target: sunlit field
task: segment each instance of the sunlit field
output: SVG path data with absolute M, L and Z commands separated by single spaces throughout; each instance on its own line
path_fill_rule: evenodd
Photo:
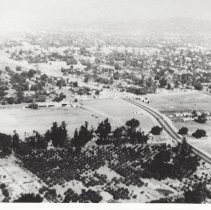
M 58 122 L 59 125 L 64 120 L 67 124 L 67 128 L 70 136 L 72 136 L 75 129 L 80 127 L 86 121 L 88 121 L 89 125 L 95 127 L 102 121 L 107 118 L 108 118 L 113 128 L 120 126 L 125 125 L 126 121 L 136 117 L 140 122 L 140 127 L 144 132 L 149 132 L 154 125 L 157 125 L 157 122 L 149 115 L 135 106 L 128 103 L 120 99 L 113 100 L 99 100 L 81 101 L 82 107 L 78 108 L 43 108 L 36 110 L 27 109 L 20 107 L 6 108 L 8 109 L 2 108 L 0 110 L 1 119 L 0 124 L 0 128 L 1 132 L 8 133 L 12 133 L 15 129 L 22 137 L 25 132 L 30 134 L 35 130 L 40 131 L 38 132 L 43 133 L 50 128 L 53 122 Z
M 182 111 L 189 111 L 198 110 L 211 112 L 211 105 L 210 107 L 211 101 L 211 96 L 197 91 L 179 92 L 175 92 L 173 91 L 169 93 L 157 94 L 151 94 L 147 96 L 150 100 L 150 105 L 160 111 L 166 112 L 169 111 L 173 111 L 177 112 Z

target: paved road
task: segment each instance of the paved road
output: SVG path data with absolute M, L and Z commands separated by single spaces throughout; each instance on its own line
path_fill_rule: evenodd
M 140 102 L 137 102 L 136 100 L 128 98 L 124 98 L 122 99 L 144 110 L 153 116 L 163 128 L 169 135 L 174 141 L 181 143 L 183 139 L 177 132 L 177 130 L 173 124 L 170 119 L 163 115 L 158 111 Z M 211 155 L 204 151 L 196 147 L 198 146 L 194 145 L 193 145 L 189 142 L 188 142 L 193 152 L 198 155 L 205 161 L 210 164 L 211 164 Z

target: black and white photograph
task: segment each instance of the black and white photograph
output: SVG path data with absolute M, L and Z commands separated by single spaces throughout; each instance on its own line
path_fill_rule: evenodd
M 211 204 L 211 0 L 0 0 L 0 205 L 6 203 L 28 203 L 32 205 L 36 203 L 59 203 L 65 205 L 86 203 L 111 203 L 150 204 L 149 206 L 166 203 L 171 204 Z M 95 207 L 100 208 L 99 204 Z

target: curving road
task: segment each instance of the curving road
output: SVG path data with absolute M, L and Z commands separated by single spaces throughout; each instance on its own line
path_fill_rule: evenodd
M 138 102 L 130 98 L 123 98 L 123 100 L 128 102 L 146 111 L 147 112 L 157 120 L 158 122 L 168 134 L 172 139 L 179 143 L 181 143 L 183 139 L 183 137 L 178 134 L 177 131 L 177 130 L 173 124 L 170 119 L 163 115 L 158 111 L 150 107 L 145 104 Z M 211 164 L 211 155 L 193 145 L 188 142 L 189 145 L 194 153 L 201 157 L 203 160 L 210 164 Z

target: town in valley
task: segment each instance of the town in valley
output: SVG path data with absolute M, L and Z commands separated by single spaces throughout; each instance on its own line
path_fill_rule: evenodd
M 64 28 L 46 26 L 29 29 L 13 30 L 0 34 L 0 198 L 0 202 L 32 202 L 71 203 L 211 203 L 211 32 L 211 21 L 176 17 L 165 20 L 161 19 L 121 23 L 101 22 L 65 25 Z

